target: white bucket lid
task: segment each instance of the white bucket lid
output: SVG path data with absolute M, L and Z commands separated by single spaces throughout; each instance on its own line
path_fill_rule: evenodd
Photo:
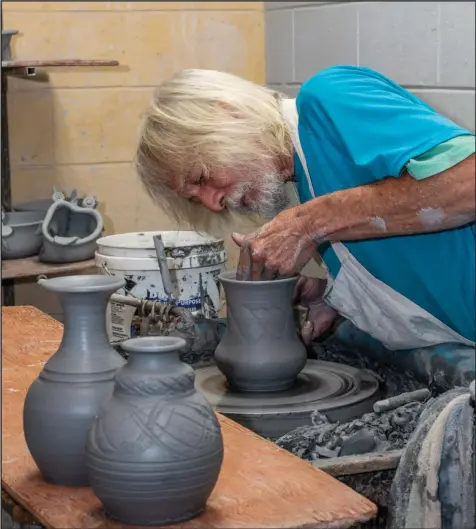
M 97 241 L 98 249 L 98 253 L 108 256 L 143 258 L 156 258 L 155 246 L 153 240 L 153 235 L 161 235 L 165 248 L 167 257 L 182 258 L 194 255 L 200 255 L 224 251 L 224 243 L 223 239 L 217 239 L 207 236 L 203 236 L 196 232 L 192 231 L 176 231 L 136 232 L 112 235 L 101 238 Z

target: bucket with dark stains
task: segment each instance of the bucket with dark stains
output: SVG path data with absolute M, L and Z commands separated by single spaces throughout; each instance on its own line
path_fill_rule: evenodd
M 102 272 L 124 278 L 126 285 L 118 294 L 149 300 L 155 300 L 165 302 L 170 301 L 163 286 L 153 238 L 154 235 L 161 235 L 164 243 L 168 267 L 173 286 L 174 304 L 194 311 L 203 310 L 205 305 L 218 313 L 220 305 L 220 288 L 217 276 L 224 271 L 227 258 L 223 240 L 201 235 L 193 231 L 161 231 L 128 233 L 108 236 L 97 240 L 98 248 L 95 256 L 96 264 Z M 118 342 L 131 337 L 132 319 L 137 309 L 111 301 L 109 308 L 108 330 L 111 341 Z

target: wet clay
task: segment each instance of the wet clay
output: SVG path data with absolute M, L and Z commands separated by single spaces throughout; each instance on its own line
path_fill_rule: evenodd
M 223 443 L 219 423 L 211 406 L 201 394 L 194 389 L 194 369 L 179 360 L 179 351 L 186 346 L 185 340 L 175 337 L 149 337 L 127 340 L 120 345 L 129 355 L 128 363 L 116 373 L 114 395 L 105 402 L 93 424 L 87 445 L 88 463 L 91 487 L 102 502 L 108 515 L 126 524 L 139 525 L 167 525 L 191 519 L 203 511 L 218 478 L 223 459 Z
M 305 348 L 299 339 L 292 311 L 292 300 L 297 278 L 266 281 L 244 281 L 236 280 L 236 271 L 220 274 L 219 279 L 224 288 L 227 305 L 228 324 L 224 335 L 215 352 L 215 360 L 219 369 L 225 376 L 230 387 L 234 390 L 248 392 L 266 392 L 286 390 L 293 386 L 297 376 L 305 366 L 307 357 Z
M 87 472 L 85 447 L 89 430 L 103 400 L 111 395 L 114 387 L 113 378 L 116 370 L 126 362 L 110 345 L 106 330 L 106 306 L 111 294 L 124 286 L 124 280 L 104 275 L 81 275 L 40 280 L 41 286 L 58 294 L 64 313 L 64 334 L 58 350 L 48 361 L 39 376 L 31 385 L 26 396 L 23 414 L 25 439 L 29 450 L 45 481 L 58 485 L 73 486 L 85 486 L 89 484 Z

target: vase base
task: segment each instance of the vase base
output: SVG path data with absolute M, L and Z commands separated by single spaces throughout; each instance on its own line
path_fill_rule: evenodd
M 158 527 L 167 526 L 183 522 L 186 522 L 195 518 L 201 514 L 205 509 L 204 505 L 201 508 L 193 510 L 191 512 L 174 517 L 156 519 L 149 518 L 144 515 L 143 511 L 137 516 L 126 514 L 122 516 L 119 514 L 115 514 L 105 509 L 105 514 L 111 519 L 127 525 L 148 527 L 146 526 L 153 526 Z
M 235 391 L 229 387 L 225 378 L 216 366 L 200 368 L 196 370 L 195 386 L 207 399 L 216 410 L 264 437 L 277 438 L 298 427 L 311 424 L 311 413 L 316 410 L 324 414 L 332 421 L 346 422 L 372 411 L 373 403 L 379 399 L 379 382 L 370 372 L 353 368 L 343 364 L 314 360 L 309 360 L 290 388 L 281 391 L 263 392 Z
M 231 383 L 228 380 L 228 385 L 229 391 L 234 393 L 238 392 L 255 393 L 268 393 L 281 391 L 285 391 L 292 388 L 295 384 L 296 378 L 279 383 L 257 384 L 245 384 L 238 382 Z
M 46 483 L 57 486 L 74 487 L 90 487 L 89 480 L 85 477 L 70 477 L 60 476 L 54 477 L 50 475 L 42 474 L 43 481 Z

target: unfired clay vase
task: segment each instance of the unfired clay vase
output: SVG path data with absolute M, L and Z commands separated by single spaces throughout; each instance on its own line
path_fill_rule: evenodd
M 215 352 L 215 361 L 220 371 L 226 376 L 229 386 L 235 390 L 251 392 L 281 391 L 291 387 L 297 376 L 306 364 L 307 354 L 304 346 L 299 339 L 292 311 L 292 300 L 297 278 L 267 281 L 236 281 L 236 271 L 220 274 L 219 279 L 224 288 L 226 299 L 228 324 L 224 335 Z
M 59 294 L 64 313 L 64 334 L 57 352 L 49 359 L 39 376 L 29 388 L 24 405 L 24 432 L 28 448 L 44 479 L 50 483 L 69 486 L 88 486 L 88 479 L 85 450 L 88 432 L 103 400 L 112 394 L 114 386 L 113 378 L 116 370 L 126 362 L 110 345 L 106 330 L 106 306 L 111 294 L 124 286 L 124 280 L 104 275 L 79 275 L 38 281 L 44 288 Z
M 105 402 L 92 427 L 87 446 L 91 488 L 102 502 L 108 515 L 124 523 L 136 525 L 166 525 L 190 519 L 202 512 L 219 476 L 223 455 L 223 445 L 219 423 L 210 405 L 202 395 L 194 390 L 194 370 L 179 360 L 178 351 L 185 346 L 185 340 L 175 337 L 141 337 L 125 341 L 121 345 L 129 355 L 128 364 L 116 373 L 114 395 Z

